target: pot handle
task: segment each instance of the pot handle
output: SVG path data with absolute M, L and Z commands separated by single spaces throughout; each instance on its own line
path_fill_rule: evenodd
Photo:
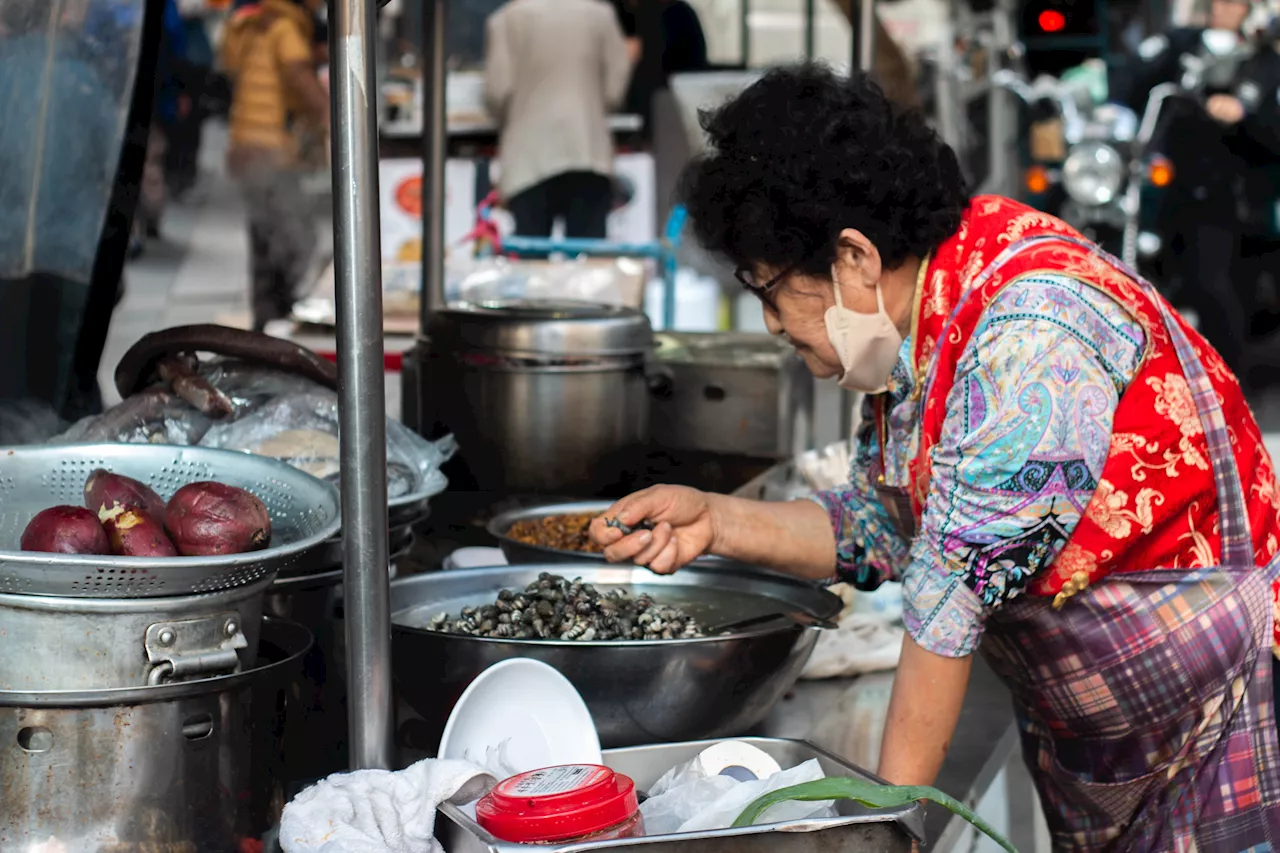
M 671 368 L 663 364 L 649 362 L 645 364 L 644 372 L 649 392 L 655 399 L 668 400 L 673 396 L 675 376 Z
M 240 671 L 239 650 L 247 648 L 247 639 L 242 632 L 239 615 L 235 610 L 195 619 L 160 622 L 148 626 L 144 638 L 144 648 L 148 662 L 147 685 L 154 686 L 194 676 L 210 676 Z

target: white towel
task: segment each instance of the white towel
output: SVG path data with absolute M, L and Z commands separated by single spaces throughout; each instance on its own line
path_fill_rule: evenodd
M 462 761 L 423 760 L 401 771 L 365 770 L 331 776 L 300 793 L 283 811 L 279 841 L 285 853 L 441 853 L 442 848 L 433 836 L 437 807 L 445 801 L 460 805 L 477 800 L 496 780 L 482 770 Z
M 838 629 L 824 631 L 820 633 L 814 650 L 801 675 L 801 679 L 812 680 L 847 677 L 895 669 L 898 664 L 905 632 L 902 627 L 890 623 L 878 616 L 860 613 L 852 613 L 841 618 Z

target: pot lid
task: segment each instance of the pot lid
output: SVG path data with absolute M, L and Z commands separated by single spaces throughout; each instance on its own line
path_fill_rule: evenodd
M 452 306 L 432 314 L 427 333 L 442 344 L 542 355 L 599 356 L 643 353 L 653 346 L 653 334 L 647 316 L 638 310 L 624 307 L 566 300 L 504 300 Z
M 760 333 L 736 332 L 692 333 L 675 333 L 665 332 L 655 335 L 655 360 L 668 364 L 694 364 L 705 367 L 730 368 L 763 368 L 778 369 L 798 359 L 793 346 L 784 339 Z

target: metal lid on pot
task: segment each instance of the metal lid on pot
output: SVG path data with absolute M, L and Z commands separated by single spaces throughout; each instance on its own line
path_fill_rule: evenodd
M 645 313 L 630 308 L 566 300 L 506 300 L 454 306 L 434 313 L 429 322 L 428 335 L 440 344 L 540 356 L 613 356 L 642 354 L 653 346 L 653 332 Z

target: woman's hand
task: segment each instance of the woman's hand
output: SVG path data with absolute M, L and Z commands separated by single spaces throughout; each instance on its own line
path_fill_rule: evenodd
M 628 562 L 647 567 L 657 574 L 671 574 L 709 551 L 715 541 L 715 526 L 712 495 L 687 487 L 660 485 L 635 493 L 619 501 L 591 522 L 590 535 L 594 541 L 605 547 L 604 555 L 612 563 Z M 639 530 L 627 535 L 606 522 L 612 519 L 632 529 L 646 520 L 654 525 L 653 530 Z
M 835 536 L 825 510 L 813 501 L 765 502 L 703 492 L 691 488 L 662 485 L 643 490 L 618 501 L 590 525 L 590 538 L 604 547 L 607 560 L 647 566 L 657 574 L 671 574 L 707 553 L 817 581 L 831 576 L 835 566 Z M 627 536 L 607 523 L 611 518 L 633 530 L 644 520 L 654 524 L 654 530 L 638 530 Z

